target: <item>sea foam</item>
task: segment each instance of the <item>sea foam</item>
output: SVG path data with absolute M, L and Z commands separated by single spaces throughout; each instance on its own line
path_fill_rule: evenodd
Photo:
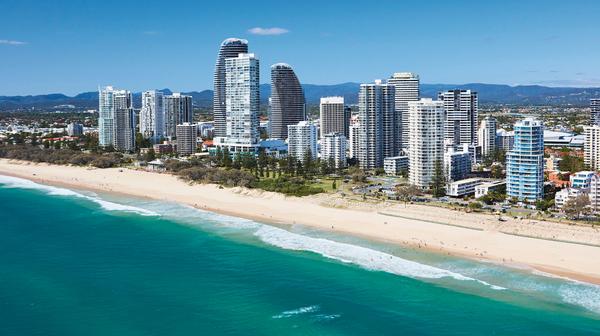
M 501 290 L 505 289 L 504 287 L 496 286 L 483 281 L 465 276 L 461 274 L 412 261 L 379 251 L 359 246 L 334 241 L 322 238 L 315 238 L 290 232 L 282 229 L 265 225 L 259 228 L 254 234 L 262 240 L 267 243 L 284 249 L 306 251 L 317 253 L 325 257 L 348 263 L 352 263 L 369 270 L 380 271 L 413 278 L 431 279 L 450 278 L 463 281 L 473 281 L 489 287 L 496 290 Z
M 96 196 L 89 196 L 69 189 L 40 184 L 29 180 L 15 177 L 0 175 L 0 184 L 7 188 L 29 189 L 42 191 L 49 195 L 56 196 L 70 196 L 85 199 L 93 202 L 99 205 L 103 209 L 109 211 L 118 211 L 135 213 L 146 216 L 159 216 L 159 214 L 155 212 L 141 208 L 117 203 L 104 200 Z

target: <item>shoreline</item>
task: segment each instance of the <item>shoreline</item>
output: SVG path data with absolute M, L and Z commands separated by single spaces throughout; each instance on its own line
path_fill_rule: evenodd
M 189 184 L 172 175 L 121 168 L 95 169 L 84 167 L 64 166 L 0 159 L 0 174 L 31 180 L 40 183 L 159 200 L 166 200 L 221 214 L 244 218 L 284 227 L 297 224 L 325 231 L 334 232 L 441 254 L 486 261 L 513 268 L 538 270 L 553 275 L 600 285 L 600 248 L 596 246 L 600 239 L 600 233 L 597 229 L 540 221 L 497 223 L 488 215 L 463 213 L 456 211 L 420 205 L 386 204 L 379 205 L 357 204 L 339 199 L 334 195 L 321 195 L 299 198 L 263 191 L 238 188 L 220 188 L 215 185 Z M 338 206 L 340 202 L 346 202 L 343 207 Z M 396 214 L 409 213 L 406 217 Z

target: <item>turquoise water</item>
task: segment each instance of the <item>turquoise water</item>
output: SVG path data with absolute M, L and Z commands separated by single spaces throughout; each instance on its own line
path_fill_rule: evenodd
M 175 204 L 111 196 L 44 186 L 20 179 L 0 177 L 0 335 L 399 335 L 600 335 L 600 287 L 485 263 L 447 257 L 296 227 L 277 228 L 246 220 L 204 212 Z

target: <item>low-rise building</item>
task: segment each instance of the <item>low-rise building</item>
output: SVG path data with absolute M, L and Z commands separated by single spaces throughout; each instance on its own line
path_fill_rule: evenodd
M 548 181 L 552 183 L 555 187 L 560 188 L 570 187 L 571 186 L 570 179 L 570 172 L 564 172 L 552 171 L 548 173 Z
M 586 189 L 590 189 L 592 176 L 594 175 L 594 172 L 590 171 L 583 171 L 570 175 L 570 183 L 572 188 Z
M 71 122 L 71 123 L 67 125 L 67 132 L 69 136 L 79 136 L 83 135 L 84 126 L 80 123 Z
M 176 145 L 166 142 L 165 142 L 161 144 L 154 144 L 153 147 L 154 152 L 159 155 L 168 154 L 174 153 L 176 150 Z
M 506 189 L 506 181 L 504 180 L 496 180 L 494 181 L 488 181 L 475 186 L 475 198 L 479 198 L 489 194 L 489 192 L 504 192 Z
M 587 190 L 583 189 L 575 188 L 565 188 L 555 193 L 555 207 L 558 209 L 562 209 L 565 203 L 571 199 L 573 199 L 581 195 L 583 195 L 587 194 Z
M 409 157 L 405 155 L 401 156 L 397 156 L 384 158 L 384 170 L 387 175 L 398 175 L 403 172 L 408 172 L 409 162 Z
M 471 158 L 472 158 L 471 154 L 467 151 L 456 151 L 450 147 L 444 154 L 444 167 L 446 175 L 446 178 L 448 182 L 461 180 L 466 178 L 470 172 L 472 163 Z
M 545 158 L 545 170 L 550 172 L 555 171 L 560 171 L 559 165 L 562 160 L 562 158 L 557 156 L 553 154 L 552 153 L 549 157 Z
M 470 178 L 456 181 L 448 183 L 446 187 L 446 195 L 454 197 L 461 197 L 475 193 L 475 187 L 482 184 L 485 180 L 478 178 Z

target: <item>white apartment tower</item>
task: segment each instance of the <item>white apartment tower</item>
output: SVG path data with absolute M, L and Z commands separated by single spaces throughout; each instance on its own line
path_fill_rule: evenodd
M 600 170 L 600 127 L 598 124 L 593 126 L 589 126 L 584 128 L 585 132 L 584 153 L 584 162 L 590 169 L 595 171 Z
M 135 123 L 132 102 L 132 93 L 126 90 L 116 90 L 111 86 L 107 86 L 99 90 L 99 145 L 103 147 L 111 146 L 120 151 L 131 151 L 135 150 Z
M 196 148 L 197 128 L 195 124 L 186 122 L 176 126 L 176 135 L 177 151 L 179 155 L 190 155 L 196 152 Z
M 99 88 L 99 118 L 98 122 L 99 128 L 99 145 L 102 147 L 112 146 L 114 141 L 114 94 L 121 91 L 115 89 L 111 86 L 107 86 L 103 88 Z
M 259 121 L 258 117 L 259 111 L 259 61 L 254 54 L 241 53 L 236 57 L 225 59 L 225 97 L 226 119 L 226 142 L 232 151 L 253 151 L 259 143 Z
M 165 125 L 165 137 L 172 138 L 176 136 L 176 126 L 181 124 L 193 122 L 193 114 L 192 97 L 188 95 L 184 95 L 180 93 L 174 93 L 170 95 L 166 95 L 163 97 L 164 103 Z
M 409 179 L 410 183 L 421 188 L 425 189 L 429 188 L 435 173 L 436 164 L 443 165 L 446 113 L 443 102 L 430 99 L 421 99 L 418 101 L 408 103 L 409 109 Z
M 355 123 L 349 126 L 349 158 L 358 158 L 359 148 L 359 135 L 360 127 L 359 123 Z
M 446 138 L 452 140 L 454 144 L 477 144 L 478 110 L 478 98 L 477 93 L 470 90 L 451 90 L 439 93 L 438 100 L 443 101 L 447 115 Z
M 359 94 L 359 117 L 360 121 L 359 136 L 359 153 L 358 158 L 360 168 L 365 170 L 383 167 L 383 162 L 385 157 L 389 157 L 396 156 L 398 152 L 397 147 L 397 134 L 398 132 L 394 98 L 395 98 L 395 87 L 390 84 L 383 84 L 381 80 L 377 80 L 372 84 L 361 84 Z
M 397 73 L 394 73 L 390 79 L 388 79 L 388 84 L 391 84 L 395 86 L 395 106 L 399 131 L 398 135 L 399 149 L 404 149 L 408 148 L 409 129 L 408 131 L 409 115 L 408 102 L 414 101 L 418 101 L 420 96 L 420 83 L 419 76 L 416 74 L 408 72 L 401 72 Z
M 481 147 L 483 157 L 484 156 L 488 156 L 492 154 L 495 150 L 496 146 L 496 141 L 497 123 L 495 118 L 490 116 L 486 116 L 481 122 L 478 132 L 477 144 Z
M 333 162 L 336 169 L 338 169 L 346 167 L 347 159 L 346 160 L 347 142 L 346 137 L 340 133 L 329 133 L 322 136 L 321 147 L 321 160 L 328 162 Z
M 165 136 L 165 115 L 164 108 L 163 93 L 156 90 L 151 90 L 142 92 L 142 103 L 139 120 L 140 124 L 140 132 L 145 138 L 150 139 L 155 143 Z
M 596 125 L 600 126 L 600 99 L 596 98 L 590 100 L 590 126 L 592 126 Z
M 303 161 L 309 151 L 313 159 L 317 159 L 317 133 L 315 125 L 312 124 L 306 121 L 302 121 L 295 125 L 288 125 L 288 155 L 295 158 L 298 161 L 304 162 Z

